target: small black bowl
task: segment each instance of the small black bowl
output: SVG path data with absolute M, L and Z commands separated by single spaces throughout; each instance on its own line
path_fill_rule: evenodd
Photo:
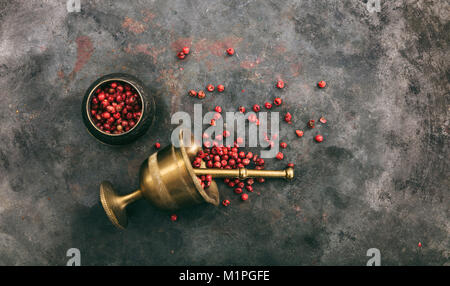
M 111 145 L 122 145 L 130 143 L 144 134 L 153 123 L 155 116 L 155 103 L 150 91 L 140 80 L 133 76 L 126 74 L 116 73 L 103 76 L 90 85 L 85 94 L 82 103 L 82 109 L 81 107 L 83 121 L 89 133 L 102 142 Z M 142 105 L 141 116 L 133 128 L 126 132 L 118 134 L 110 134 L 103 131 L 97 127 L 91 117 L 90 110 L 92 96 L 97 89 L 111 82 L 127 84 L 136 90 Z

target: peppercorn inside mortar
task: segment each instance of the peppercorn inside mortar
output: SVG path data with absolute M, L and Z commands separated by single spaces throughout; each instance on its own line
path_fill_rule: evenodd
M 97 87 L 90 98 L 89 107 L 89 114 L 91 120 L 97 129 L 107 134 L 113 134 L 118 135 L 128 132 L 136 126 L 141 118 L 142 114 L 142 98 L 134 87 L 127 83 L 119 80 L 113 80 L 104 83 Z
M 240 150 L 236 141 L 234 147 L 226 146 L 215 146 L 211 148 L 204 148 L 198 152 L 196 157 L 193 159 L 192 164 L 193 168 L 200 168 L 203 160 L 207 168 L 226 169 L 248 168 L 254 165 L 254 169 L 260 170 L 264 170 L 265 160 L 256 155 L 251 152 L 245 152 Z M 241 181 L 239 178 L 225 178 L 224 183 L 229 187 L 234 189 L 234 194 L 239 195 L 242 201 L 248 200 L 248 196 L 245 192 L 250 193 L 254 192 L 253 185 L 256 182 L 262 183 L 266 180 L 263 178 L 256 178 L 258 179 L 249 178 Z M 212 179 L 212 175 L 203 175 L 197 177 L 202 188 L 206 189 L 211 185 Z M 224 206 L 228 206 L 229 204 L 222 203 Z

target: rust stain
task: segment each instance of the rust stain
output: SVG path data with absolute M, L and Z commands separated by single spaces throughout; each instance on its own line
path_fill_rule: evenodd
M 157 15 L 153 13 L 149 10 L 147 10 L 143 12 L 144 16 L 143 22 L 144 21 L 146 23 L 153 20 L 156 16 Z
M 180 51 L 183 47 L 188 46 L 186 47 L 191 47 L 192 45 L 192 38 L 188 37 L 189 38 L 185 38 L 181 37 L 183 38 L 179 38 L 171 44 L 171 46 L 172 50 L 176 52 Z
M 150 47 L 149 44 L 139 44 L 135 46 L 130 45 L 129 43 L 128 45 L 124 50 L 126 53 L 134 55 L 139 54 L 144 54 L 149 56 L 153 58 L 152 59 L 153 64 L 156 64 L 158 61 L 158 56 L 165 51 L 165 48 L 158 49 Z
M 283 54 L 285 53 L 287 49 L 284 43 L 278 43 L 274 48 L 275 54 Z
M 165 70 L 161 70 L 160 75 L 156 80 L 157 82 L 161 82 L 166 86 L 167 86 L 168 91 L 168 95 L 171 96 L 171 114 L 172 114 L 176 111 L 178 106 L 179 106 L 181 98 L 180 95 L 181 94 L 179 86 L 179 82 L 173 69 L 163 69 Z
M 328 221 L 328 215 L 325 213 L 323 213 L 322 216 L 322 221 L 325 223 L 329 222 Z
M 244 39 L 234 36 L 230 36 L 221 40 L 213 41 L 203 38 L 195 42 L 193 46 L 195 51 L 195 52 L 202 53 L 206 53 L 211 54 L 217 56 L 225 56 L 225 53 L 226 49 L 232 47 L 236 49 L 236 46 Z
M 80 185 L 75 183 L 76 184 L 69 183 L 68 186 L 69 186 L 69 190 L 73 192 L 73 193 L 77 193 L 81 192 L 81 187 Z
M 205 61 L 205 63 L 204 63 L 207 68 L 208 71 L 212 71 L 214 66 L 214 62 L 212 61 Z
M 74 68 L 70 75 L 71 79 L 73 77 L 75 73 L 79 72 L 88 61 L 92 55 L 92 54 L 94 50 L 93 44 L 91 40 L 88 36 L 80 36 L 76 39 L 77 49 L 77 60 Z
M 271 219 L 271 223 L 277 223 L 283 216 L 281 212 L 278 210 L 274 209 L 269 212 L 272 214 Z
M 292 77 L 298 77 L 300 75 L 301 65 L 300 63 L 292 63 L 290 66 L 291 74 L 292 72 Z
M 252 69 L 254 68 L 262 62 L 263 61 L 259 58 L 258 58 L 254 61 L 242 61 L 240 64 L 241 67 L 245 69 Z
M 146 25 L 138 21 L 128 17 L 125 17 L 125 18 L 122 24 L 122 27 L 127 29 L 131 32 L 135 34 L 140 34 L 146 30 Z
M 63 70 L 61 69 L 59 70 L 58 70 L 57 74 L 58 78 L 63 79 L 64 79 L 65 75 Z

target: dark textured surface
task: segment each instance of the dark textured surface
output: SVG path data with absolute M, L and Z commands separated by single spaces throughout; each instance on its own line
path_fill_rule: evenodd
M 0 119 L 0 264 L 65 265 L 67 248 L 80 248 L 83 265 L 182 265 L 186 264 L 365 265 L 367 248 L 379 248 L 383 265 L 448 265 L 449 253 L 449 156 L 448 147 L 449 117 L 449 5 L 447 1 L 381 1 L 381 12 L 369 13 L 363 1 L 82 1 L 81 13 L 67 13 L 65 1 L 4 1 L 0 1 Z M 232 199 L 230 208 L 204 206 L 178 212 L 179 222 L 170 222 L 169 213 L 158 211 L 142 200 L 129 208 L 130 224 L 126 231 L 117 231 L 108 221 L 99 203 L 98 187 L 101 180 L 108 179 L 124 194 L 137 187 L 138 168 L 143 159 L 152 152 L 154 142 L 169 143 L 170 115 L 179 110 L 191 112 L 196 101 L 186 95 L 187 89 L 202 89 L 208 83 L 226 85 L 226 92 L 210 96 L 202 102 L 207 110 L 219 103 L 226 110 L 234 110 L 240 105 L 250 106 L 281 95 L 285 102 L 280 110 L 294 114 L 294 126 L 282 125 L 281 138 L 289 143 L 284 162 L 269 160 L 268 167 L 283 168 L 288 160 L 296 163 L 296 179 L 291 183 L 272 181 L 257 188 L 261 195 L 252 194 L 246 203 L 239 202 L 229 189 L 222 188 L 221 195 Z M 125 72 L 138 76 L 144 83 L 162 92 L 157 99 L 158 118 L 153 128 L 135 143 L 124 147 L 109 147 L 96 142 L 84 128 L 79 111 L 84 90 L 97 78 L 111 72 Z M 318 119 L 323 114 L 329 121 L 306 133 L 303 139 L 296 139 L 294 128 L 304 128 L 308 118 Z M 178 61 L 174 55 L 186 43 L 194 51 L 185 61 Z M 286 79 L 287 88 L 281 92 L 273 87 L 277 78 Z M 224 57 L 223 50 L 232 45 L 238 53 L 232 57 Z M 313 137 L 319 131 L 326 137 L 322 144 L 314 144 Z M 328 81 L 328 88 L 319 91 L 314 85 L 321 79 Z

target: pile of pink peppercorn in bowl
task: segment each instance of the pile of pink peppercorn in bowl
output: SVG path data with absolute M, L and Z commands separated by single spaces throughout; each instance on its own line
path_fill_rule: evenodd
M 154 100 L 150 92 L 140 80 L 133 76 L 126 74 L 109 74 L 98 79 L 88 88 L 83 99 L 82 106 L 82 113 L 83 121 L 90 134 L 102 142 L 111 145 L 121 145 L 130 143 L 144 134 L 151 125 L 154 120 L 155 114 L 155 105 Z

